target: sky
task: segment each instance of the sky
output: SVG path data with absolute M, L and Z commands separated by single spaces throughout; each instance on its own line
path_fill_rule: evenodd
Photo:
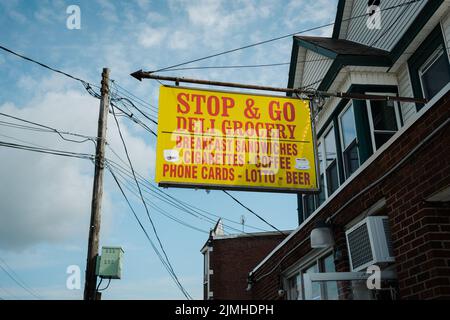
M 335 21 L 337 1 L 325 0 L 254 0 L 137 0 L 133 1 L 105 0 L 0 0 L 0 45 L 6 47 L 94 84 L 100 85 L 102 67 L 108 67 L 115 83 L 157 108 L 159 83 L 152 80 L 139 82 L 128 75 L 138 69 L 153 70 Z M 0 267 L 0 299 L 32 299 L 30 292 L 43 299 L 81 299 L 83 295 L 84 275 L 94 166 L 89 160 L 65 158 L 0 147 Z M 99 101 L 88 94 L 80 83 L 11 55 L 0 50 L 0 112 L 50 126 L 65 131 L 96 137 Z M 103 299 L 180 299 L 184 297 L 161 264 L 132 215 L 110 175 L 105 171 L 105 190 L 102 209 L 101 246 L 121 246 L 125 250 L 122 280 L 113 280 L 109 288 L 103 292 Z M 180 220 L 203 231 L 194 230 L 172 220 L 150 208 L 150 212 L 171 262 L 182 284 L 194 299 L 202 299 L 203 259 L 200 250 L 207 239 L 212 224 L 179 210 L 149 195 L 152 202 Z M 239 222 L 244 215 L 246 232 L 256 231 L 249 226 L 270 230 L 267 226 L 220 191 L 166 189 L 168 194 L 217 216 Z M 236 197 L 279 229 L 290 230 L 297 228 L 297 199 L 295 195 L 248 192 L 232 192 Z M 243 69 L 217 69 L 172 71 L 164 74 L 212 80 L 286 87 L 289 65 L 274 67 Z M 292 42 L 289 38 L 199 62 L 188 66 L 214 66 L 285 63 L 290 61 Z M 134 168 L 154 186 L 155 137 L 121 116 L 120 122 Z M 35 145 L 92 154 L 96 152 L 90 140 L 84 143 L 68 142 L 51 133 L 27 131 L 0 124 L 0 141 Z M 125 156 L 113 119 L 110 114 L 107 137 L 109 145 L 121 158 Z M 79 5 L 81 16 L 81 29 L 68 29 L 66 22 L 70 15 L 66 11 L 70 5 Z M 69 266 L 77 266 L 81 272 L 81 289 L 67 287 Z M 150 225 L 143 206 L 130 192 L 131 203 L 149 231 Z M 321 36 L 331 36 L 332 26 L 309 33 Z M 3 269 L 22 281 L 28 291 L 13 281 Z M 105 157 L 119 161 L 108 148 Z M 241 226 L 225 222 L 225 227 L 232 226 L 240 230 Z M 1 116 L 0 121 L 12 121 Z

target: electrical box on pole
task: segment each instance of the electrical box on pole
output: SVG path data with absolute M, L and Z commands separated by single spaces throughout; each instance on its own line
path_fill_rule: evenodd
M 97 262 L 97 274 L 100 278 L 113 279 L 121 279 L 122 265 L 122 261 L 124 250 L 120 247 L 102 247 L 102 253 Z

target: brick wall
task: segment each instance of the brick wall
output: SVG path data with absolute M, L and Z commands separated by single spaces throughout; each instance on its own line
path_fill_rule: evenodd
M 240 237 L 228 239 L 220 239 L 212 241 L 213 251 L 210 252 L 210 267 L 213 271 L 213 275 L 210 276 L 210 289 L 213 293 L 214 300 L 237 299 L 243 300 L 251 298 L 251 294 L 246 291 L 247 287 L 247 278 L 249 273 L 256 265 L 260 261 L 282 241 L 286 237 L 280 234 L 275 235 L 248 237 Z
M 424 202 L 426 198 L 450 184 L 450 124 L 443 129 L 402 166 L 377 186 L 360 196 L 342 211 L 334 220 L 336 248 L 343 253 L 342 258 L 336 262 L 336 270 L 342 272 L 350 270 L 348 259 L 344 226 L 382 198 L 386 198 L 386 207 L 382 213 L 389 217 L 399 283 L 400 299 L 431 299 L 450 298 L 450 208 L 439 208 Z M 277 292 L 280 285 L 280 272 L 293 265 L 311 250 L 309 241 L 298 247 L 289 256 L 285 255 L 308 236 L 316 221 L 326 219 L 358 192 L 381 176 L 403 158 L 435 129 L 450 117 L 450 93 L 448 93 L 414 124 L 392 145 L 332 199 L 320 212 L 261 268 L 255 273 L 255 279 L 261 279 L 253 285 L 252 297 L 256 299 L 277 299 Z M 268 275 L 272 269 L 276 270 Z

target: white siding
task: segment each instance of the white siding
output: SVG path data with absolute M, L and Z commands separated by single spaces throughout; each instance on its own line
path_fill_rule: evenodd
M 422 8 L 426 5 L 427 1 L 421 1 L 401 7 L 380 12 L 382 21 L 380 30 L 370 30 L 366 25 L 367 17 L 356 18 L 351 20 L 348 27 L 346 39 L 363 44 L 376 47 L 384 50 L 391 51 L 395 45 L 420 12 Z M 366 13 L 367 7 L 367 0 L 354 0 L 351 17 L 359 16 Z M 381 9 L 405 3 L 405 0 L 390 0 L 381 2 Z
M 306 51 L 306 52 L 302 78 L 300 86 L 303 87 L 307 87 L 310 89 L 317 89 L 320 83 L 320 80 L 323 79 L 332 64 L 333 60 L 309 50 Z
M 447 51 L 450 55 L 450 13 L 446 15 L 446 16 L 441 22 L 442 29 L 444 36 L 445 41 L 446 43 Z
M 347 20 L 351 15 L 354 2 L 359 0 L 346 0 L 343 13 L 343 17 L 340 30 L 339 38 L 342 39 L 346 39 L 348 30 L 349 24 L 351 20 Z
M 403 97 L 414 97 L 413 89 L 411 84 L 409 71 L 407 63 L 405 63 L 398 69 L 398 80 L 399 86 L 398 84 L 399 95 Z M 416 107 L 414 103 L 401 103 L 401 107 L 402 117 L 405 125 L 412 119 L 416 112 Z

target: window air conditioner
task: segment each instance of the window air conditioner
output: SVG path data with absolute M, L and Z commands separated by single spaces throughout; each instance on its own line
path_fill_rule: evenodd
M 395 261 L 393 252 L 390 229 L 388 222 L 388 217 L 384 216 L 372 216 L 365 219 L 346 231 L 346 237 L 349 255 L 351 270 L 355 272 L 363 270 L 371 265 L 387 263 Z

